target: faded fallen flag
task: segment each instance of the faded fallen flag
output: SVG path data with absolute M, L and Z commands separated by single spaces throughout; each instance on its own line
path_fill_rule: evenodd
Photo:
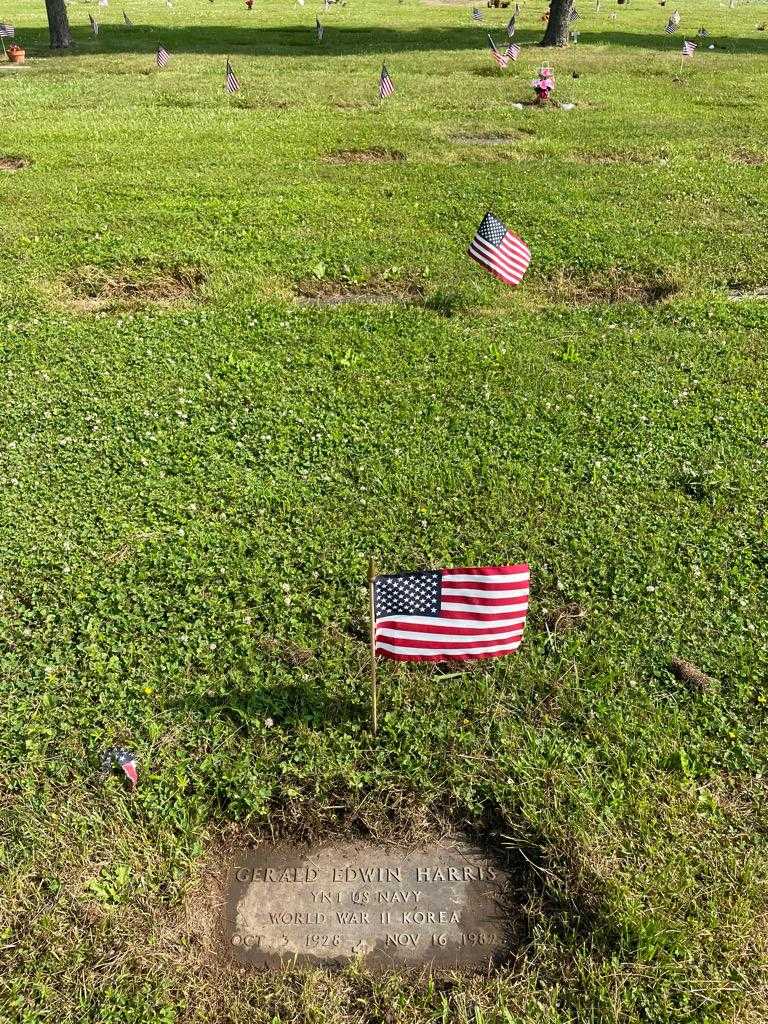
M 240 89 L 240 85 L 236 75 L 228 59 L 226 63 L 225 86 L 226 92 L 230 94 L 237 93 Z
M 509 58 L 498 50 L 489 32 L 488 38 L 491 56 L 500 69 L 505 69 L 509 61 Z
M 137 761 L 136 755 L 126 748 L 114 747 L 104 752 L 101 762 L 102 775 L 106 778 L 114 766 L 119 766 L 133 789 L 138 783 Z
M 513 286 L 517 285 L 522 279 L 530 263 L 531 257 L 530 250 L 524 241 L 507 229 L 503 223 L 491 213 L 487 211 L 469 247 L 468 255 L 504 283 Z
M 165 68 L 168 64 L 170 57 L 169 52 L 161 45 L 159 44 L 156 55 L 156 63 L 159 69 Z
M 697 44 L 690 41 L 684 40 L 682 46 L 682 53 L 683 57 L 691 57 L 694 55 L 697 48 Z
M 480 659 L 504 655 L 516 651 L 522 641 L 528 606 L 530 575 L 528 564 L 446 569 L 376 576 L 373 582 L 374 616 L 374 648 L 377 655 L 401 661 L 432 661 Z
M 378 93 L 380 99 L 386 98 L 392 96 L 395 90 L 393 82 L 386 66 L 383 64 L 380 76 Z

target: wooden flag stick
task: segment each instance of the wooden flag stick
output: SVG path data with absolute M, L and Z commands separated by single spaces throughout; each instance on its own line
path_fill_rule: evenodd
M 372 720 L 373 735 L 377 736 L 378 726 L 378 703 L 377 680 L 377 665 L 375 647 L 375 597 L 374 590 L 376 574 L 376 561 L 372 555 L 369 560 L 369 590 L 370 612 L 370 637 L 371 671 Z

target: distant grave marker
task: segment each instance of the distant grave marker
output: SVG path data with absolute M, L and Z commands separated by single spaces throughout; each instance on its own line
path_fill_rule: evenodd
M 506 916 L 500 904 L 508 875 L 478 849 L 461 840 L 446 840 L 411 851 L 369 844 L 346 843 L 310 848 L 291 846 L 264 846 L 236 857 L 230 871 L 230 886 L 225 938 L 235 961 L 273 969 L 295 962 L 302 965 L 329 965 L 363 957 L 367 965 L 378 969 L 392 968 L 483 969 L 506 949 Z

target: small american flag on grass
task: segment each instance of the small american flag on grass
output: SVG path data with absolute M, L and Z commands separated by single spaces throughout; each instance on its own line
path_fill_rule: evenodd
M 395 90 L 393 82 L 386 66 L 383 64 L 380 76 L 379 85 L 379 98 L 381 99 L 389 97 L 393 95 Z
M 478 8 L 474 7 L 471 15 L 472 19 L 478 22 L 483 21 L 483 14 Z
M 158 68 L 165 68 L 168 64 L 170 57 L 169 52 L 161 45 L 159 44 L 156 55 L 156 63 Z
M 133 27 L 133 23 L 127 14 L 125 10 L 123 10 L 123 16 L 125 24 L 128 27 Z
M 506 28 L 507 34 L 510 39 L 515 35 L 516 27 L 516 17 L 514 14 L 510 19 L 508 23 Z
M 240 84 L 228 59 L 226 63 L 225 88 L 227 93 L 232 94 L 238 92 L 240 89 Z
M 497 64 L 500 69 L 505 69 L 509 61 L 509 58 L 498 50 L 490 34 L 488 35 L 491 57 Z
M 98 35 L 100 26 L 98 22 L 94 19 L 90 12 L 88 15 L 92 31 L 94 35 Z
M 690 41 L 684 40 L 682 46 L 682 53 L 683 57 L 691 57 L 694 55 L 697 48 L 697 44 Z
M 505 56 L 510 60 L 517 61 L 521 51 L 521 47 L 517 44 L 514 43 L 510 43 L 505 52 Z
M 530 263 L 531 257 L 530 249 L 520 238 L 508 230 L 506 226 L 491 213 L 487 211 L 469 247 L 468 255 L 504 283 L 515 287 L 521 281 Z
M 500 656 L 515 651 L 521 645 L 528 606 L 530 575 L 528 564 L 459 568 L 378 576 L 374 580 L 374 645 L 376 654 L 396 660 L 416 661 L 470 660 Z
M 322 42 L 324 34 L 324 27 L 319 20 L 319 18 L 316 18 L 316 37 L 318 42 Z
M 569 16 L 569 22 L 572 23 L 580 19 L 580 15 L 575 7 L 571 9 Z
M 667 34 L 674 34 L 678 27 L 681 19 L 678 11 L 675 11 L 670 17 L 664 31 Z

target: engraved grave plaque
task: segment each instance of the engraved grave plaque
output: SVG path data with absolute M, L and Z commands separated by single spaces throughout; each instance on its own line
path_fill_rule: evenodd
M 508 876 L 478 849 L 462 841 L 446 840 L 413 850 L 354 843 L 314 847 L 264 846 L 233 859 L 226 927 L 227 941 L 235 961 L 275 969 L 290 963 L 321 965 L 363 957 L 368 965 L 383 968 L 431 966 L 438 969 L 482 968 L 505 951 L 505 915 L 499 901 Z

